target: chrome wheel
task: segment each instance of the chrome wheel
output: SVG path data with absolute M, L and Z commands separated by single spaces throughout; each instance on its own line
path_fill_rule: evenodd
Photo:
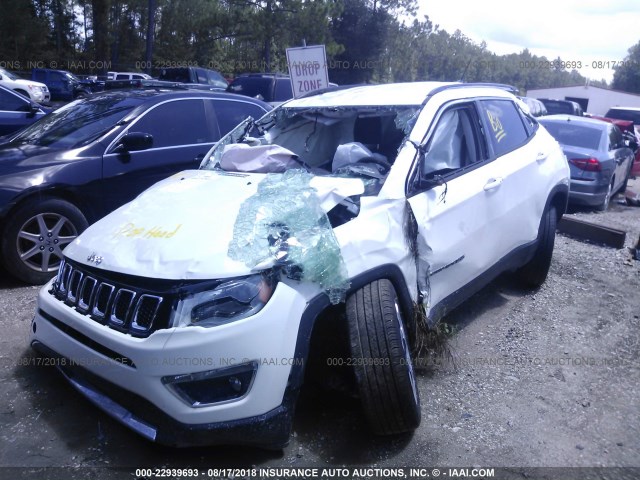
M 74 224 L 65 216 L 54 213 L 40 213 L 30 218 L 20 227 L 16 241 L 16 246 L 19 257 L 26 266 L 35 271 L 48 273 L 56 271 L 63 256 L 62 249 L 79 235 Z

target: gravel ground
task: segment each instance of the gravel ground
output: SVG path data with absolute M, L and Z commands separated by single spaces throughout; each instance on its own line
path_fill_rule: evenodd
M 453 361 L 440 361 L 422 366 L 418 380 L 422 403 L 422 424 L 414 434 L 388 438 L 374 438 L 367 432 L 357 400 L 334 392 L 306 391 L 298 405 L 291 444 L 281 452 L 268 452 L 251 448 L 223 447 L 175 450 L 151 444 L 120 426 L 86 402 L 51 368 L 20 365 L 35 356 L 28 346 L 28 331 L 38 288 L 21 286 L 6 277 L 0 281 L 1 366 L 0 402 L 0 478 L 104 478 L 133 478 L 133 469 L 141 467 L 339 467 L 507 467 L 513 478 L 537 478 L 522 471 L 523 467 L 638 467 L 637 471 L 609 472 L 608 478 L 639 478 L 640 474 L 640 261 L 633 260 L 628 248 L 617 250 L 558 235 L 550 276 L 537 292 L 519 290 L 508 276 L 501 277 L 444 319 L 453 331 L 449 341 Z M 596 213 L 585 210 L 572 213 L 576 217 L 627 231 L 627 247 L 634 246 L 640 236 L 640 208 L 613 204 L 608 212 Z M 71 471 L 42 467 L 95 467 L 95 471 Z M 560 478 L 560 471 L 545 472 L 545 478 Z

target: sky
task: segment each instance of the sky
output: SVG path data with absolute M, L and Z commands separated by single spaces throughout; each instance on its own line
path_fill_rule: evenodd
M 550 61 L 559 57 L 564 61 L 574 61 L 583 67 L 578 69 L 583 76 L 595 80 L 604 79 L 610 83 L 613 77 L 612 65 L 625 59 L 628 49 L 640 41 L 640 0 L 533 0 L 529 2 L 501 0 L 418 0 L 420 17 L 427 14 L 432 23 L 452 34 L 457 29 L 477 43 L 485 41 L 489 50 L 497 54 L 519 53 L 526 47 L 534 55 L 547 57 Z

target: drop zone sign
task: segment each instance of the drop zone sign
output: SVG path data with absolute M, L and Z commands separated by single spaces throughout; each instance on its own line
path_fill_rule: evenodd
M 311 46 L 296 48 L 288 48 L 286 51 L 289 70 L 292 82 L 294 97 L 298 98 L 308 93 L 319 89 L 326 88 L 329 86 L 325 49 L 324 45 Z

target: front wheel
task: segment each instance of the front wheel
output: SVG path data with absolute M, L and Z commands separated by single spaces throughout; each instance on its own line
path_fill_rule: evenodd
M 372 431 L 379 435 L 389 435 L 411 431 L 418 427 L 421 419 L 420 404 L 414 369 L 410 354 L 409 342 L 394 286 L 388 279 L 381 279 L 368 284 L 351 295 L 346 301 L 346 314 L 348 322 L 352 362 L 365 415 Z
M 41 201 L 33 200 L 29 201 L 13 213 L 6 225 L 2 241 L 3 263 L 8 272 L 27 283 L 34 284 L 42 284 L 49 280 L 56 272 L 63 256 L 62 251 L 64 247 L 72 241 L 84 230 L 88 227 L 88 222 L 80 210 L 69 202 L 58 199 L 49 198 Z
M 546 279 L 550 268 L 555 239 L 555 234 L 557 226 L 557 216 L 555 207 L 550 207 L 544 213 L 540 223 L 537 247 L 531 260 L 517 271 L 518 277 L 528 286 L 532 288 L 540 287 Z

